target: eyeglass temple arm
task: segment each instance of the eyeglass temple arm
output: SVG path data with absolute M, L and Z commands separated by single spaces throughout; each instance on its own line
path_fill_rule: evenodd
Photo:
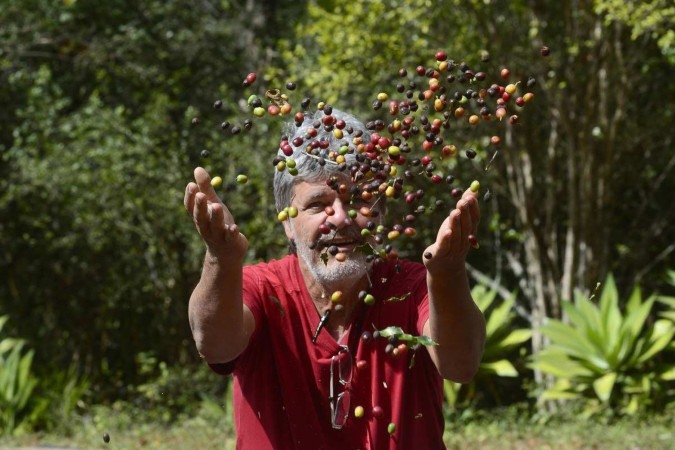
M 332 311 L 331 309 L 327 309 L 324 313 L 324 314 L 321 318 L 312 338 L 312 343 L 316 343 L 316 341 L 321 330 L 325 325 L 327 322 L 330 315 Z

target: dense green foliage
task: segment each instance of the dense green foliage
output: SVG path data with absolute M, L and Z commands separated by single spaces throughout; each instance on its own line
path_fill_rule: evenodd
M 534 356 L 533 366 L 556 377 L 556 383 L 542 395 L 540 399 L 588 399 L 586 413 L 593 413 L 614 411 L 633 414 L 641 410 L 662 409 L 671 402 L 675 393 L 670 386 L 675 377 L 674 354 L 662 354 L 672 344 L 675 331 L 672 307 L 664 313 L 664 317 L 648 322 L 657 297 L 653 296 L 643 301 L 640 289 L 636 287 L 627 301 L 624 314 L 619 306 L 619 297 L 613 277 L 609 275 L 605 282 L 597 305 L 581 293 L 577 293 L 574 303 L 566 301 L 563 305 L 569 324 L 553 319 L 544 326 L 543 332 L 551 341 L 551 345 Z
M 10 317 L 2 332 L 23 339 L 34 356 L 30 371 L 38 378 L 25 420 L 36 429 L 53 429 L 74 411 L 90 408 L 92 404 L 137 401 L 169 421 L 203 392 L 220 396 L 223 385 L 198 382 L 182 394 L 180 385 L 200 363 L 191 340 L 186 314 L 188 297 L 199 276 L 203 248 L 182 208 L 183 189 L 198 163 L 226 180 L 220 192 L 251 242 L 248 258 L 251 262 L 283 255 L 286 241 L 276 221 L 270 189 L 271 155 L 281 133 L 275 121 L 259 121 L 251 131 L 234 136 L 219 129 L 222 121 L 240 122 L 246 112 L 244 96 L 291 79 L 298 82 L 298 95 L 324 100 L 369 120 L 385 116 L 369 108 L 376 92 L 394 90 L 398 68 L 428 63 L 436 50 L 443 49 L 454 59 L 493 73 L 506 64 L 518 79 L 533 75 L 537 79 L 536 103 L 521 116 L 525 126 L 505 132 L 503 151 L 490 172 L 481 170 L 487 154 L 487 142 L 461 126 L 452 131 L 456 144 L 474 146 L 479 154 L 476 164 L 461 158 L 445 161 L 462 187 L 475 177 L 494 194 L 492 202 L 482 204 L 481 249 L 470 254 L 471 275 L 499 292 L 504 318 L 494 325 L 494 350 L 485 364 L 504 361 L 503 342 L 523 324 L 531 328 L 534 353 L 547 343 L 539 329 L 548 318 L 563 319 L 574 290 L 586 292 L 609 272 L 615 273 L 619 293 L 639 283 L 648 295 L 668 289 L 666 270 L 675 266 L 675 212 L 668 197 L 675 189 L 672 123 L 674 85 L 672 8 L 666 1 L 622 2 L 607 0 L 580 3 L 515 0 L 279 1 L 248 0 L 166 1 L 0 0 L 0 315 Z M 446 212 L 442 207 L 419 217 L 417 238 L 401 243 L 401 255 L 417 259 Z M 260 73 L 260 84 L 243 91 L 241 81 L 251 70 Z M 448 200 L 447 188 L 429 188 L 428 198 Z M 238 187 L 233 178 L 245 169 L 250 183 Z M 544 43 L 553 50 L 549 59 L 538 56 Z M 215 99 L 223 99 L 223 109 L 211 108 Z M 207 160 L 199 157 L 203 148 L 212 154 Z M 517 288 L 517 301 L 508 300 Z
M 485 316 L 486 324 L 486 338 L 483 357 L 477 375 L 473 381 L 465 385 L 445 380 L 444 387 L 446 402 L 450 408 L 465 408 L 478 405 L 500 405 L 511 403 L 518 395 L 519 381 L 514 382 L 508 379 L 517 379 L 520 373 L 516 367 L 522 363 L 517 350 L 524 350 L 524 345 L 531 337 L 531 330 L 527 328 L 518 328 L 514 307 L 515 303 L 515 295 L 501 301 L 497 301 L 497 293 L 495 289 L 489 290 L 485 285 L 477 285 L 472 290 L 472 297 Z

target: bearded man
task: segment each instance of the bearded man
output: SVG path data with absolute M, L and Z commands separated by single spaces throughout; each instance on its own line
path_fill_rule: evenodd
M 443 449 L 443 379 L 464 383 L 470 381 L 479 367 L 485 338 L 485 320 L 472 298 L 465 266 L 471 235 L 475 235 L 480 215 L 476 193 L 467 190 L 440 226 L 436 239 L 420 256 L 421 262 L 367 255 L 359 248 L 369 244 L 384 215 L 384 196 L 362 194 L 363 178 L 346 169 L 357 158 L 354 151 L 344 153 L 345 161 L 336 162 L 327 156 L 339 148 L 369 141 L 370 131 L 351 115 L 335 110 L 319 112 L 300 127 L 292 126 L 289 142 L 297 138 L 318 144 L 296 147 L 291 159 L 279 149 L 278 159 L 295 162 L 294 170 L 275 171 L 274 192 L 277 210 L 289 216 L 283 223 L 291 252 L 281 259 L 253 265 L 244 265 L 249 243 L 236 224 L 231 213 L 212 188 L 207 171 L 197 167 L 194 182 L 187 185 L 184 204 L 207 248 L 201 278 L 189 301 L 189 320 L 199 354 L 216 373 L 234 376 L 234 412 L 238 449 Z M 411 347 L 395 340 L 404 336 L 428 336 L 436 345 Z M 337 138 L 330 125 L 339 122 L 350 134 L 352 142 Z M 378 330 L 401 329 L 402 336 L 379 336 Z

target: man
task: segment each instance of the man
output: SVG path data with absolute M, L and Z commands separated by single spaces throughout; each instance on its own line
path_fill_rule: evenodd
M 190 323 L 199 353 L 217 373 L 234 375 L 234 413 L 237 432 L 237 449 L 443 449 L 442 378 L 468 383 L 478 369 L 485 337 L 485 323 L 480 311 L 472 300 L 464 260 L 470 248 L 469 235 L 475 234 L 480 215 L 476 194 L 468 189 L 441 225 L 436 240 L 423 252 L 423 264 L 391 258 L 367 257 L 359 248 L 371 242 L 370 231 L 379 224 L 384 211 L 384 200 L 367 180 L 384 179 L 345 168 L 356 167 L 354 148 L 368 142 L 370 132 L 351 115 L 326 108 L 314 121 L 307 118 L 287 141 L 295 143 L 292 156 L 283 144 L 277 159 L 295 162 L 295 177 L 284 170 L 275 172 L 274 190 L 277 209 L 290 217 L 282 223 L 293 251 L 283 259 L 243 267 L 248 245 L 224 203 L 217 196 L 204 169 L 195 169 L 195 183 L 188 183 L 184 203 L 207 247 L 202 276 L 191 297 L 189 307 Z M 411 335 L 431 337 L 438 345 L 406 347 Z M 404 335 L 388 339 L 377 334 L 397 326 Z M 352 152 L 337 152 L 336 148 L 349 146 Z M 371 160 L 373 171 L 384 166 Z

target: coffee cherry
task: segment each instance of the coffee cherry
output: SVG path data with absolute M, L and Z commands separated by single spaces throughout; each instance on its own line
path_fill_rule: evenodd
M 326 223 L 321 223 L 323 224 L 319 225 L 318 229 L 321 234 L 329 234 L 331 231 L 330 226 Z
M 236 177 L 236 182 L 240 184 L 246 184 L 248 180 L 248 178 L 246 175 L 242 174 L 241 174 Z
M 243 86 L 246 87 L 250 86 L 251 85 L 256 81 L 257 77 L 256 73 L 249 73 L 246 77 L 243 82 Z

